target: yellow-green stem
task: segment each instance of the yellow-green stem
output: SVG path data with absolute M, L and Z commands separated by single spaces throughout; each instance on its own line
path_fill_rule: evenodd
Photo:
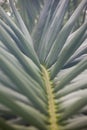
M 56 109 L 55 100 L 54 99 L 53 88 L 51 80 L 50 82 L 50 77 L 49 73 L 46 69 L 46 68 L 42 66 L 42 71 L 44 80 L 47 93 L 48 99 L 48 107 L 49 117 L 49 121 L 50 125 L 48 126 L 49 128 L 47 129 L 52 130 L 60 130 L 58 125 L 57 122 Z

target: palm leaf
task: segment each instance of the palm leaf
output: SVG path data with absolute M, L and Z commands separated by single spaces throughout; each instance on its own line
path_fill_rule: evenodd
M 64 19 L 69 5 L 69 1 L 55 0 L 38 0 L 34 1 L 34 0 L 17 1 L 17 3 L 13 0 L 9 0 L 12 11 L 13 17 L 9 17 L 2 7 L 0 7 L 0 129 L 3 130 L 66 130 L 83 130 L 87 129 L 87 74 L 87 43 L 86 41 L 87 35 L 86 31 L 87 27 L 87 22 L 85 19 L 83 24 L 79 28 L 74 31 L 73 28 L 76 22 L 84 8 L 87 3 L 86 0 L 81 1 L 77 8 L 75 10 L 72 15 L 69 19 L 64 26 Z

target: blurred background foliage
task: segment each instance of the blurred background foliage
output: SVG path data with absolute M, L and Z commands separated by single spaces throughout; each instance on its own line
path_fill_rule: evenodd
M 34 0 L 27 0 L 30 4 L 26 5 L 25 4 L 26 2 L 26 0 L 15 0 L 16 2 L 16 6 L 19 11 L 20 12 L 23 19 L 30 33 L 34 32 L 33 31 L 33 28 L 34 26 L 37 22 L 40 12 L 43 7 L 44 3 L 45 5 L 46 0 L 38 0 L 40 1 Z M 68 9 L 65 16 L 63 23 L 63 26 L 66 22 L 70 17 L 75 9 L 82 0 L 70 0 Z M 79 18 L 75 25 L 73 29 L 73 31 L 79 27 L 84 21 L 87 14 L 87 6 L 86 6 Z M 10 0 L 0 0 L 0 5 L 5 9 L 8 14 L 9 15 L 14 18 L 12 12 L 10 8 L 9 1 Z M 28 8 L 32 9 L 30 8 L 34 9 L 33 10 L 31 14 L 29 14 Z M 54 8 L 56 8 L 57 2 L 59 2 L 59 0 L 55 0 Z M 21 3 L 22 2 L 24 2 L 24 5 L 22 8 Z M 35 7 L 37 6 L 34 6 L 36 3 L 38 8 L 36 9 Z M 26 6 L 27 10 L 27 13 L 26 10 L 24 10 L 25 7 L 24 6 Z M 26 17 L 29 18 L 31 19 L 26 19 Z M 30 24 L 31 26 L 28 25 Z M 31 5 L 33 6 L 30 6 Z

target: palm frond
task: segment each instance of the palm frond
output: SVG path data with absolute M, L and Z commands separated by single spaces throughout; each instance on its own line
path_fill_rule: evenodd
M 69 0 L 57 0 L 24 0 L 26 1 L 20 0 L 15 2 L 14 0 L 9 0 L 12 11 L 11 10 L 12 16 L 8 16 L 8 15 L 2 7 L 0 7 L 0 129 L 3 130 L 66 130 L 86 130 L 87 128 L 87 72 L 87 31 L 87 21 L 85 20 L 79 28 L 74 30 L 75 24 L 86 5 L 87 4 L 87 0 L 82 0 L 75 10 L 70 18 L 64 24 L 65 16 L 66 16 L 69 4 Z

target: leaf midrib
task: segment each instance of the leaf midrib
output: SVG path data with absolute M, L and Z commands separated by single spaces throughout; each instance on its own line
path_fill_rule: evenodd
M 50 75 L 48 71 L 49 70 L 45 70 L 47 69 L 43 66 L 42 67 L 42 72 L 45 85 L 47 94 L 48 102 L 48 106 L 49 120 L 49 124 L 48 129 L 51 130 L 60 130 L 60 128 L 58 127 L 60 127 L 57 123 L 58 121 L 57 120 L 56 107 L 54 96 L 53 90 L 53 86 L 51 81 L 50 80 Z

